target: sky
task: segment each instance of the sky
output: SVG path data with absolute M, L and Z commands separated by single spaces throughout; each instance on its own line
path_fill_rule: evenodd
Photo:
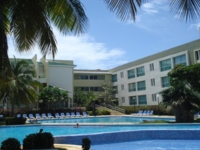
M 107 70 L 145 57 L 195 40 L 200 39 L 200 34 L 199 30 L 200 24 L 200 20 L 196 20 L 192 22 L 188 22 L 178 19 L 176 15 L 171 13 L 169 8 L 163 0 L 152 0 L 151 2 L 143 4 L 142 8 L 139 8 L 136 17 L 136 21 L 128 20 L 125 22 L 120 20 L 114 13 L 110 12 L 103 0 L 81 0 L 86 14 L 89 20 L 88 28 L 84 34 L 77 36 L 70 35 L 64 36 L 55 29 L 53 30 L 56 36 L 58 51 L 55 57 L 55 60 L 73 60 L 76 66 L 75 69 L 98 69 Z M 42 56 L 37 47 L 35 47 L 29 52 L 19 53 L 15 50 L 12 37 L 9 37 L 9 47 L 8 54 L 11 59 L 14 55 L 17 58 L 27 58 L 31 59 L 36 53 L 38 62 Z M 52 56 L 47 56 L 46 59 L 52 59 Z

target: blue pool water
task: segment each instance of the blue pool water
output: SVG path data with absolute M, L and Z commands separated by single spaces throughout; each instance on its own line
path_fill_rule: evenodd
M 83 135 L 101 133 L 105 133 L 120 132 L 127 131 L 146 130 L 195 130 L 200 130 L 200 124 L 180 125 L 170 124 L 172 125 L 165 125 L 161 124 L 163 125 L 119 125 L 97 126 L 81 126 L 78 128 L 74 128 L 74 126 L 60 125 L 53 125 L 55 126 L 49 125 L 37 125 L 17 126 L 4 126 L 6 127 L 1 126 L 0 129 L 0 142 L 1 142 L 9 137 L 13 137 L 17 138 L 21 143 L 26 136 L 27 135 L 33 133 L 37 133 L 42 128 L 44 132 L 50 132 L 54 135 L 52 136 L 71 135 Z
M 39 123 L 139 123 L 144 121 L 142 120 L 150 120 L 148 121 L 155 120 L 164 120 L 168 121 L 170 120 L 174 120 L 174 118 L 163 118 L 147 117 L 140 117 L 124 116 L 113 116 L 111 117 L 94 117 L 78 118 L 72 118 L 56 119 L 50 119 L 38 120 Z
M 136 141 L 119 143 L 115 143 L 96 145 L 91 145 L 91 149 L 94 150 L 200 150 L 200 140 L 145 140 L 141 141 Z

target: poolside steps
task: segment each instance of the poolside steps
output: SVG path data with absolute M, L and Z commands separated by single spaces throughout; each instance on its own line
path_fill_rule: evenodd
M 106 110 L 110 111 L 111 115 L 124 115 L 124 113 L 114 110 L 110 109 L 109 108 L 98 105 L 97 104 L 96 109 L 101 110 Z

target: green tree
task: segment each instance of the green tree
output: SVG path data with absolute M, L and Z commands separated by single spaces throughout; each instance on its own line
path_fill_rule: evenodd
M 39 82 L 33 79 L 35 75 L 35 71 L 33 67 L 29 65 L 29 63 L 28 62 L 24 60 L 20 60 L 14 59 L 11 63 L 12 76 L 7 79 L 9 79 L 6 85 L 7 85 L 6 88 L 2 89 L 4 90 L 4 94 L 2 95 L 1 96 L 4 101 L 8 99 L 7 98 L 9 99 L 12 106 L 12 115 L 14 111 L 14 106 L 16 105 L 19 107 L 23 104 L 27 106 L 28 106 L 28 104 L 36 102 L 38 94 L 37 93 L 37 87 L 40 87 L 41 89 L 42 85 Z
M 75 89 L 74 96 L 75 104 L 76 102 L 78 106 L 82 106 L 86 103 L 87 99 L 85 91 L 84 93 L 80 88 L 76 88 L 78 89 Z
M 200 97 L 199 88 L 196 87 L 196 83 L 195 82 L 193 87 L 193 81 L 194 79 L 192 78 L 194 74 L 194 71 L 198 71 L 196 69 L 196 67 L 200 65 L 183 66 L 185 65 L 177 65 L 167 74 L 170 78 L 170 83 L 171 87 L 160 92 L 163 98 L 163 103 L 167 105 L 172 107 L 174 111 L 176 119 L 176 122 L 193 122 L 194 118 L 194 113 L 199 110 L 200 106 Z M 197 80 L 197 81 L 199 85 L 199 80 Z
M 28 51 L 37 43 L 43 55 L 52 54 L 53 59 L 57 51 L 56 41 L 55 37 L 53 33 L 52 26 L 55 26 L 61 33 L 65 35 L 68 33 L 80 34 L 86 29 L 87 23 L 87 18 L 83 9 L 82 5 L 79 0 L 25 0 L 4 0 L 0 2 L 0 73 L 0 77 L 1 83 L 6 82 L 6 77 L 11 76 L 11 68 L 9 62 L 8 53 L 7 55 L 8 49 L 7 36 L 9 33 L 13 37 L 15 45 L 16 50 L 20 52 Z
M 114 89 L 112 83 L 110 82 L 104 82 L 101 86 L 102 90 L 103 90 L 99 96 L 100 97 L 104 99 L 104 103 L 108 104 L 112 104 L 112 100 L 114 99 L 113 95 L 116 91 L 115 87 Z
M 66 91 L 64 91 L 57 87 L 46 87 L 40 92 L 39 96 L 39 100 L 42 100 L 42 103 L 46 105 L 47 105 L 48 108 L 50 103 L 51 105 L 56 106 L 54 105 L 60 102 L 63 102 L 64 103 L 63 106 L 64 106 L 65 102 L 69 101 L 70 99 L 68 95 L 68 92 Z

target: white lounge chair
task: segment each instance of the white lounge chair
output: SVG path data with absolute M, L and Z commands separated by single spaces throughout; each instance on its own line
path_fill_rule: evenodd
M 23 114 L 22 117 L 24 118 L 28 118 L 27 115 L 28 114 Z
M 61 113 L 60 117 L 63 118 L 65 118 L 66 117 L 64 113 Z
M 85 112 L 82 113 L 84 117 L 90 116 Z
M 73 112 L 71 112 L 71 117 L 75 117 L 75 113 Z
M 143 114 L 143 110 L 139 110 L 137 114 L 135 115 L 142 115 Z
M 55 118 L 60 118 L 60 117 L 59 113 L 55 113 Z
M 76 112 L 76 117 L 81 117 L 80 112 Z
M 40 115 L 41 114 L 36 113 L 35 116 L 36 119 L 42 119 Z
M 54 118 L 51 113 L 48 113 L 47 116 L 49 118 Z
M 44 119 L 47 119 L 48 118 L 46 114 L 44 113 L 43 112 L 41 117 Z
M 17 114 L 16 118 L 17 116 L 17 118 L 21 118 L 21 114 Z
M 66 114 L 66 117 L 71 117 L 70 113 L 68 111 Z
M 29 119 L 34 119 L 36 118 L 32 115 L 34 114 L 29 114 Z
M 153 110 L 150 110 L 149 115 L 153 115 Z
M 0 119 L 2 119 L 3 118 L 3 114 L 0 114 Z

